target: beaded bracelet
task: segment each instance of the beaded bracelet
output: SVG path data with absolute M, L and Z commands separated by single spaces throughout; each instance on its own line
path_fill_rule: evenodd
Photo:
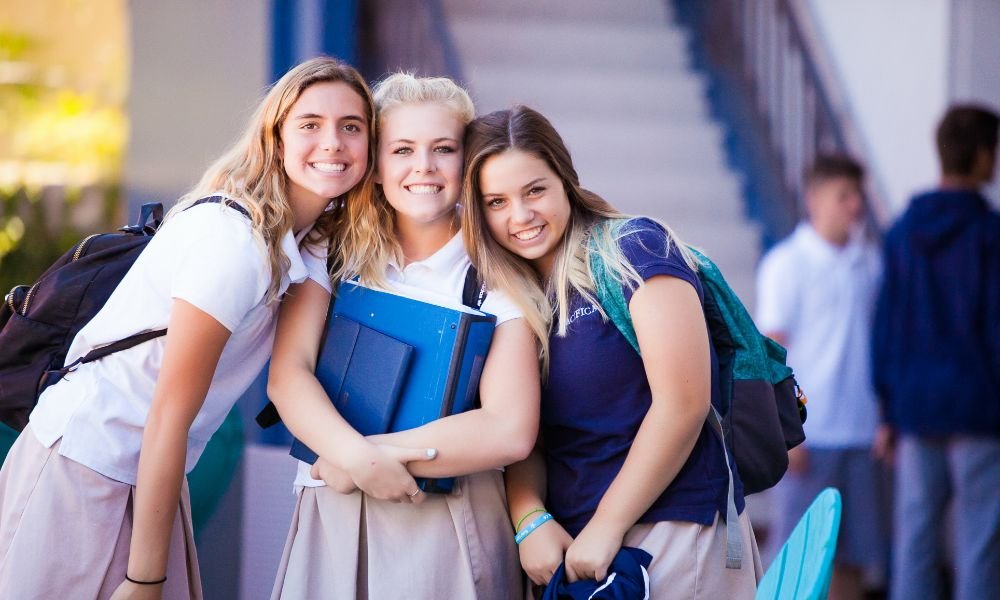
M 540 512 L 545 512 L 545 509 L 541 507 L 533 509 L 525 514 L 520 518 L 515 526 L 515 532 L 520 530 L 521 526 L 526 519 L 531 515 Z
M 515 535 L 515 543 L 519 545 L 524 539 L 539 527 L 545 523 L 553 519 L 553 517 L 550 513 L 545 512 L 530 523 L 522 530 Z

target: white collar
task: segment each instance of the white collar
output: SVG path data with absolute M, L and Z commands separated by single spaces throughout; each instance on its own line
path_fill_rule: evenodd
M 412 262 L 404 268 L 400 268 L 395 258 L 390 259 L 389 266 L 400 272 L 418 266 L 425 268 L 433 272 L 443 274 L 447 273 L 465 254 L 465 250 L 460 229 L 446 244 L 430 256 L 422 260 Z
M 809 222 L 801 222 L 796 228 L 794 234 L 800 241 L 806 251 L 821 260 L 846 260 L 853 262 L 862 256 L 864 245 L 864 231 L 862 227 L 851 228 L 846 245 L 839 246 L 830 242 L 821 236 Z

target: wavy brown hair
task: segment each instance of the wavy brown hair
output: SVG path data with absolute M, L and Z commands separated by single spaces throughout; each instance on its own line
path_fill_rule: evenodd
M 269 89 L 254 113 L 245 131 L 235 144 L 209 167 L 197 185 L 180 199 L 167 217 L 174 215 L 202 197 L 219 194 L 241 201 L 251 214 L 253 231 L 264 241 L 271 269 L 268 302 L 277 300 L 281 279 L 289 267 L 289 260 L 281 253 L 280 240 L 293 226 L 293 215 L 288 199 L 289 181 L 284 167 L 281 149 L 281 128 L 291 108 L 305 90 L 318 83 L 345 83 L 364 100 L 368 132 L 368 164 L 360 183 L 339 198 L 331 198 L 331 208 L 321 215 L 304 241 L 313 244 L 328 240 L 333 267 L 331 277 L 336 281 L 345 267 L 343 239 L 350 236 L 350 225 L 359 207 L 367 204 L 372 194 L 377 130 L 374 101 L 367 85 L 356 69 L 334 58 L 318 57 L 306 61 L 291 69 Z

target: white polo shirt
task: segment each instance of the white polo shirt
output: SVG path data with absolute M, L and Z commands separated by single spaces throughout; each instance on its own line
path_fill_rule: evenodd
M 846 246 L 838 247 L 825 240 L 807 223 L 801 223 L 791 236 L 774 247 L 762 260 L 757 276 L 757 325 L 763 332 L 784 332 L 787 342 L 788 362 L 807 397 L 806 445 L 813 447 L 843 448 L 871 446 L 878 422 L 878 403 L 871 383 L 870 340 L 875 300 L 881 273 L 881 256 L 876 245 L 866 240 L 861 232 L 851 236 Z
M 444 246 L 425 260 L 413 262 L 402 268 L 393 263 L 388 266 L 386 276 L 389 286 L 386 291 L 430 303 L 453 308 L 463 308 L 462 297 L 467 270 L 471 263 L 459 232 Z M 480 311 L 496 316 L 496 325 L 521 317 L 522 313 L 508 296 L 499 291 L 489 291 Z M 300 461 L 295 486 L 319 487 L 325 485 L 323 481 L 310 478 L 311 465 Z
M 278 303 L 264 304 L 271 272 L 263 241 L 251 229 L 250 221 L 238 211 L 220 204 L 202 204 L 181 212 L 165 224 L 151 240 L 100 311 L 74 338 L 65 361 L 67 365 L 93 349 L 143 331 L 167 328 L 173 298 L 183 299 L 213 317 L 232 333 L 221 356 L 204 402 L 189 431 L 185 471 L 193 469 L 208 441 L 237 400 L 255 378 L 271 353 Z M 143 431 L 162 361 L 166 338 L 160 337 L 80 367 L 44 392 L 30 416 L 31 430 L 46 448 L 62 438 L 59 453 L 110 478 L 134 485 Z M 330 290 L 324 248 L 301 249 L 291 231 L 281 240 L 281 248 L 291 264 L 280 285 L 282 294 L 289 285 L 311 278 Z

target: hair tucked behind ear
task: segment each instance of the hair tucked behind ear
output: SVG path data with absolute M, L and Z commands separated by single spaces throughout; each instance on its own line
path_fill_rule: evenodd
M 394 232 L 395 214 L 385 197 L 380 185 L 375 185 L 371 195 L 353 205 L 348 221 L 344 225 L 343 259 L 345 266 L 344 276 L 352 277 L 357 274 L 364 283 L 378 287 L 386 287 L 385 274 L 386 268 L 393 257 L 398 258 L 399 246 Z M 450 79 L 439 77 L 417 77 L 409 73 L 395 73 L 375 85 L 373 93 L 378 113 L 379 130 L 383 126 L 387 117 L 399 106 L 414 104 L 438 104 L 448 108 L 464 127 L 474 118 L 474 106 L 467 92 Z
M 505 291 L 520 306 L 539 341 L 543 372 L 548 372 L 548 338 L 554 319 L 558 324 L 557 335 L 565 335 L 569 321 L 570 297 L 573 291 L 599 307 L 594 294 L 595 286 L 589 263 L 591 251 L 598 252 L 613 277 L 634 287 L 642 284 L 642 279 L 625 258 L 618 243 L 620 238 L 634 231 L 632 223 L 613 231 L 609 227 L 594 227 L 609 220 L 630 218 L 598 195 L 581 187 L 569 151 L 556 130 L 544 116 L 528 107 L 516 106 L 512 109 L 494 112 L 474 120 L 468 128 L 465 141 L 466 161 L 464 184 L 465 209 L 463 213 L 463 231 L 470 256 L 488 285 Z M 569 222 L 558 249 L 549 281 L 541 282 L 537 273 L 528 262 L 505 249 L 491 237 L 486 222 L 480 185 L 480 172 L 488 159 L 511 150 L 521 151 L 543 160 L 560 179 L 570 204 Z M 689 266 L 696 269 L 696 262 L 684 244 L 677 243 L 677 249 Z M 666 256 L 672 234 L 668 228 L 668 246 L 662 250 Z
M 360 183 L 340 198 L 332 198 L 332 207 L 318 219 L 306 240 L 311 243 L 330 240 L 330 254 L 342 254 L 342 243 L 337 239 L 345 231 L 359 205 L 369 204 L 373 189 L 373 177 L 376 131 L 374 102 L 365 80 L 354 68 L 333 58 L 319 57 L 304 62 L 293 68 L 269 89 L 239 140 L 207 170 L 197 185 L 180 199 L 177 205 L 170 211 L 169 218 L 204 196 L 221 194 L 241 201 L 251 214 L 253 231 L 264 241 L 271 268 L 271 280 L 268 292 L 268 301 L 277 301 L 280 282 L 289 265 L 280 248 L 281 238 L 292 228 L 294 220 L 288 197 L 288 180 L 282 160 L 281 145 L 281 129 L 290 109 L 306 89 L 318 83 L 344 83 L 354 90 L 364 102 L 368 129 L 368 145 L 367 168 Z M 338 279 L 346 264 L 342 256 L 335 256 L 333 278 Z

